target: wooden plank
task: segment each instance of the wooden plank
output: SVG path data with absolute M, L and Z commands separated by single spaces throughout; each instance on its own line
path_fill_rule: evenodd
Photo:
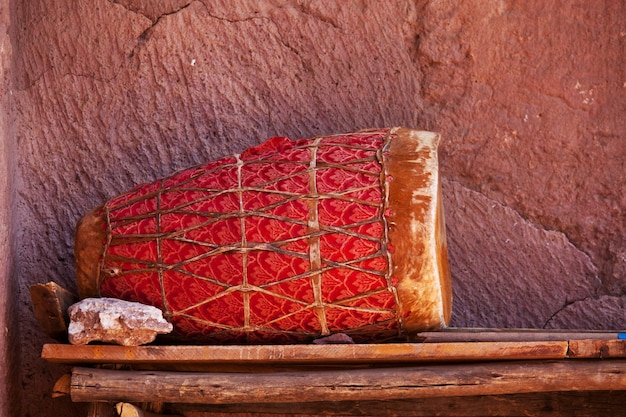
M 388 368 L 309 372 L 280 372 L 263 374 L 237 373 L 209 373 L 129 371 L 82 368 L 72 370 L 71 399 L 78 402 L 107 401 L 148 402 L 155 399 L 168 403 L 191 403 L 214 404 L 239 403 L 295 403 L 316 401 L 323 398 L 333 401 L 362 401 L 463 396 L 494 395 L 541 392 L 613 390 L 626 390 L 626 361 L 573 360 L 569 361 L 524 361 L 437 365 Z
M 554 330 L 532 329 L 504 329 L 476 328 L 449 328 L 438 331 L 422 332 L 417 334 L 415 340 L 424 343 L 476 342 L 502 342 L 506 341 L 510 342 L 519 341 L 559 341 L 582 340 L 617 340 L 621 338 L 626 338 L 626 332 L 614 331 L 580 330 Z
M 348 402 L 322 401 L 295 404 L 287 403 L 217 404 L 206 405 L 200 404 L 169 404 L 166 408 L 167 412 L 183 414 L 187 417 L 229 417 L 233 414 L 239 414 L 246 417 L 282 416 L 305 416 L 309 417 L 332 416 L 421 417 L 445 416 L 450 417 L 484 417 L 489 416 L 512 417 L 526 416 L 543 417 L 582 417 L 615 416 L 623 415 L 626 402 L 626 391 L 595 391 L 593 392 L 555 392 L 490 396 L 424 398 L 407 400 L 365 401 Z
M 67 332 L 69 324 L 69 317 L 67 311 L 69 306 L 78 301 L 78 297 L 74 294 L 53 282 L 49 282 L 45 284 L 36 284 L 30 287 L 30 292 L 34 313 L 40 328 L 44 333 L 59 341 L 67 342 Z
M 596 358 L 600 359 L 619 358 L 626 358 L 626 340 L 571 340 L 569 346 L 568 358 Z
M 42 351 L 42 358 L 50 362 L 68 364 L 94 364 L 109 363 L 143 365 L 158 365 L 163 367 L 224 364 L 224 363 L 253 365 L 258 364 L 366 364 L 400 362 L 406 363 L 421 362 L 544 359 L 558 359 L 566 357 L 568 344 L 562 341 L 550 342 L 452 343 L 430 344 L 408 343 L 382 344 L 310 345 L 210 346 L 148 346 L 129 347 L 110 345 L 77 345 L 45 344 Z

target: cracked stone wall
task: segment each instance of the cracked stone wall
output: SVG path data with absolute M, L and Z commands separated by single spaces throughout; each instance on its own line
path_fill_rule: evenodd
M 221 1 L 135 0 L 110 1 L 12 1 L 11 18 L 13 128 L 16 147 L 16 209 L 12 214 L 17 244 L 15 269 L 19 287 L 22 372 L 19 383 L 23 416 L 72 415 L 83 409 L 67 400 L 50 400 L 50 387 L 66 368 L 51 366 L 38 359 L 42 343 L 50 342 L 36 328 L 27 292 L 30 284 L 53 280 L 73 290 L 73 228 L 80 216 L 103 201 L 135 185 L 199 163 L 242 150 L 273 135 L 303 137 L 380 126 L 403 125 L 442 132 L 441 160 L 454 291 L 453 326 L 625 329 L 626 257 L 625 185 L 626 79 L 626 6 L 621 2 L 545 1 L 531 5 L 522 1 L 288 1 Z

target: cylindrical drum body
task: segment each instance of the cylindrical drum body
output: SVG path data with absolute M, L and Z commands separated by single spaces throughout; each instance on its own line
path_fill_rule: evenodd
M 210 162 L 137 187 L 109 201 L 87 214 L 77 228 L 76 245 L 77 278 L 81 297 L 106 296 L 144 303 L 160 308 L 174 327 L 174 338 L 197 343 L 284 343 L 303 342 L 334 333 L 346 333 L 359 343 L 406 339 L 416 332 L 448 325 L 451 307 L 451 293 L 437 157 L 438 134 L 401 128 L 390 128 L 296 140 L 277 137 L 237 155 Z

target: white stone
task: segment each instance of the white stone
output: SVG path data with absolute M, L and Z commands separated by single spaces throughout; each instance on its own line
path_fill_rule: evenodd
M 69 340 L 71 344 L 83 345 L 93 341 L 97 341 L 120 344 L 126 346 L 137 346 L 152 342 L 158 334 L 167 334 L 173 330 L 172 324 L 166 321 L 160 309 L 139 303 L 110 298 L 86 298 L 68 308 L 70 320 L 68 331 Z

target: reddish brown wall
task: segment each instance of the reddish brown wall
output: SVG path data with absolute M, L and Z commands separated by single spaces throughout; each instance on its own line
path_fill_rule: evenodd
M 403 125 L 442 132 L 441 159 L 455 297 L 453 325 L 461 326 L 560 327 L 626 328 L 623 304 L 626 285 L 625 167 L 626 57 L 625 7 L 622 2 L 556 1 L 529 2 L 383 1 L 318 2 L 314 1 L 109 1 L 13 1 L 11 35 L 13 58 L 14 140 L 17 144 L 15 232 L 21 308 L 23 415 L 67 415 L 73 407 L 66 401 L 49 399 L 50 385 L 62 370 L 37 359 L 45 339 L 36 328 L 26 292 L 29 284 L 51 280 L 73 288 L 73 229 L 78 218 L 90 208 L 140 182 L 243 149 L 275 134 L 300 137 L 380 126 Z
M 15 144 L 12 128 L 11 110 L 13 103 L 10 77 L 12 51 L 11 42 L 8 31 L 10 24 L 9 0 L 0 0 L 0 416 L 19 415 L 20 374 L 19 369 L 19 343 L 18 320 L 16 296 L 18 292 L 18 283 L 14 276 L 15 266 L 15 243 L 14 210 Z

